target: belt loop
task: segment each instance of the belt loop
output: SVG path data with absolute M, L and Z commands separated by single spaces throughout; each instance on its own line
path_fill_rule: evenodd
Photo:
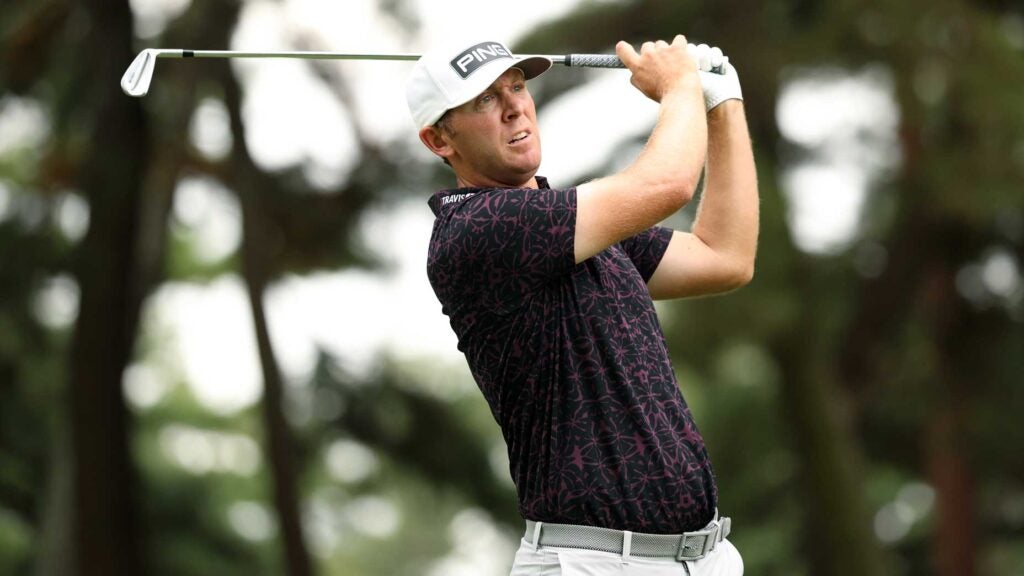
M 626 560 L 630 559 L 631 555 L 631 543 L 633 532 L 626 530 L 628 531 L 623 531 L 622 554 L 623 559 Z
M 535 523 L 531 543 L 534 549 L 538 548 L 540 544 L 540 539 L 542 528 L 543 522 L 539 521 Z

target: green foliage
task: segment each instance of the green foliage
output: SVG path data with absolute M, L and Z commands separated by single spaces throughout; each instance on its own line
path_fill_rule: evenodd
M 722 46 L 740 71 L 759 169 L 762 223 L 757 275 L 750 285 L 728 296 L 658 305 L 680 383 L 709 446 L 719 481 L 722 511 L 735 518 L 734 540 L 751 574 L 847 574 L 865 563 L 898 575 L 948 574 L 953 567 L 937 560 L 943 549 L 963 550 L 978 575 L 1015 574 L 1024 570 L 1024 431 L 1018 421 L 1024 409 L 1024 290 L 1020 276 L 1024 263 L 1024 108 L 1017 85 L 1024 76 L 1024 17 L 1013 3 L 776 1 L 764 3 L 641 1 L 580 3 L 571 14 L 533 29 L 517 46 L 526 53 L 604 52 L 621 38 L 635 43 L 676 34 Z M 85 163 L 93 154 L 101 109 L 138 105 L 135 101 L 104 102 L 79 53 L 101 25 L 75 2 L 21 0 L 0 5 L 0 114 L 18 105 L 43 121 L 0 151 L 0 574 L 68 573 L 73 431 L 69 365 L 76 325 L 47 318 L 42 301 L 53 278 L 74 278 L 94 263 L 64 212 L 69 197 L 85 197 L 92 226 L 108 226 L 117 207 L 85 184 L 100 166 Z M 421 576 L 459 548 L 452 531 L 489 527 L 510 547 L 520 527 L 500 433 L 464 367 L 380 357 L 369 372 L 354 375 L 342 360 L 323 353 L 310 377 L 285 386 L 294 462 L 308 545 L 319 574 Z M 448 184 L 450 171 L 416 162 L 402 147 L 360 139 L 356 167 L 335 192 L 318 189 L 299 167 L 271 173 L 255 165 L 243 147 L 242 89 L 227 65 L 167 66 L 143 108 L 147 142 L 143 164 L 117 167 L 140 175 L 132 197 L 140 200 L 137 241 L 120 246 L 136 258 L 129 298 L 143 299 L 169 281 L 206 283 L 227 274 L 245 274 L 241 249 L 210 262 L 195 232 L 169 215 L 178 182 L 199 175 L 223 185 L 262 236 L 261 263 L 270 282 L 287 275 L 380 266 L 371 246 L 357 234 L 369 208 L 384 209 L 405 196 Z M 166 386 L 151 403 L 129 403 L 130 458 L 137 483 L 135 501 L 148 573 L 185 576 L 282 573 L 285 553 L 272 496 L 274 480 L 265 450 L 268 434 L 259 405 L 225 416 L 199 404 L 160 327 L 144 325 L 130 360 L 156 371 Z M 785 178 L 800 166 L 829 160 L 821 148 L 787 140 L 778 126 L 777 103 L 795 78 L 856 78 L 867 69 L 888 78 L 899 117 L 892 165 L 866 179 L 866 202 L 853 235 L 835 249 L 802 252 L 789 216 L 794 206 Z M 152 42 L 224 47 L 239 15 L 236 2 L 194 2 Z M 187 123 L 204 96 L 224 102 L 235 146 L 226 158 L 206 158 L 188 143 Z M 589 79 L 583 72 L 563 71 L 538 79 L 535 92 L 542 107 Z M 381 8 L 395 25 L 416 29 L 411 4 L 389 0 Z M 618 164 L 642 142 L 623 142 L 608 164 Z M 949 525 L 962 526 L 966 548 L 945 538 Z M 90 300 L 79 311 L 105 318 Z M 692 206 L 679 219 L 685 226 L 696 216 Z
M 32 530 L 19 516 L 0 509 L 0 570 L 4 573 L 13 574 L 25 571 L 30 562 L 32 551 L 31 543 L 32 537 Z

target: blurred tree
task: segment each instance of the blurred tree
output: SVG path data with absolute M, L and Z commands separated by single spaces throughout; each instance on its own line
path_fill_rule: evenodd
M 0 573 L 54 574 L 257 574 L 416 575 L 446 573 L 438 558 L 458 551 L 458 527 L 478 532 L 484 517 L 511 541 L 521 528 L 496 426 L 464 369 L 380 358 L 375 370 L 353 376 L 342 361 L 323 354 L 307 385 L 286 386 L 273 347 L 263 302 L 267 290 L 286 275 L 375 265 L 356 230 L 368 207 L 389 205 L 414 190 L 420 201 L 451 178 L 438 163 L 420 167 L 401 147 L 376 143 L 355 118 L 358 162 L 336 191 L 316 190 L 299 166 L 276 172 L 262 170 L 247 154 L 241 105 L 245 93 L 225 61 L 162 67 L 149 97 L 135 101 L 117 92 L 116 80 L 133 55 L 131 13 L 127 3 L 13 0 L 0 5 L 0 117 L 36 117 L 33 130 L 0 147 Z M 526 36 L 517 47 L 527 52 L 606 52 L 618 38 L 635 42 L 677 34 L 723 46 L 741 73 L 764 197 L 760 265 L 754 284 L 730 296 L 660 306 L 681 383 L 709 443 L 722 487 L 722 508 L 736 519 L 735 538 L 752 574 L 1014 574 L 1024 568 L 1023 446 L 1024 303 L 1023 108 L 1013 80 L 1024 77 L 1024 16 L 1014 3 L 912 0 L 896 3 L 798 1 L 687 3 L 639 0 L 626 3 L 589 2 Z M 155 405 L 126 404 L 123 381 L 129 362 L 154 364 L 168 342 L 152 325 L 136 338 L 146 297 L 168 281 L 206 282 L 227 274 L 244 277 L 256 334 L 263 371 L 264 397 L 259 407 L 228 416 L 211 415 L 189 395 L 180 369 L 162 367 L 169 388 Z M 891 93 L 899 118 L 892 151 L 865 129 L 851 139 L 892 159 L 888 169 L 873 167 L 859 226 L 843 245 L 827 251 L 804 250 L 795 237 L 788 177 L 799 167 L 829 162 L 828 153 L 780 131 L 781 100 L 805 79 L 820 87 L 867 72 Z M 238 250 L 214 262 L 198 258 L 189 236 L 169 233 L 172 201 L 181 181 L 199 176 L 221 184 L 241 205 L 243 236 Z M 227 47 L 242 4 L 219 0 L 192 3 L 146 44 Z M 212 100 L 227 109 L 233 149 L 213 159 L 192 145 L 188 127 L 201 104 Z M 584 72 L 557 71 L 531 85 L 542 107 L 590 78 Z M 345 107 L 355 110 L 349 84 L 334 67 L 318 64 L 312 69 Z M 260 437 L 266 450 L 226 465 L 209 454 L 219 442 L 246 447 Z M 411 3 L 385 0 L 378 7 L 391 22 L 413 32 L 417 25 Z M 59 315 L 60 302 L 77 300 L 77 314 Z M 322 50 L 315 38 L 299 37 L 301 47 Z M 623 142 L 617 156 L 635 150 L 635 142 Z M 822 122 L 808 109 L 801 122 Z
M 362 184 L 330 196 L 308 193 L 309 185 L 291 175 L 272 177 L 261 172 L 245 154 L 237 84 L 227 67 L 180 67 L 161 72 L 167 83 L 164 97 L 143 111 L 142 101 L 123 97 L 116 85 L 132 53 L 132 16 L 126 1 L 112 6 L 75 5 L 56 0 L 33 6 L 24 3 L 4 6 L 6 61 L 4 85 L 18 92 L 33 92 L 54 100 L 53 115 L 59 126 L 49 148 L 51 152 L 37 172 L 20 167 L 31 195 L 60 185 L 80 189 L 89 204 L 89 231 L 70 259 L 81 295 L 70 355 L 71 450 L 63 450 L 59 433 L 53 458 L 71 458 L 74 466 L 72 509 L 46 507 L 52 542 L 44 542 L 41 549 L 61 553 L 69 536 L 76 555 L 65 560 L 39 559 L 38 573 L 145 573 L 143 528 L 137 517 L 136 484 L 129 454 L 130 419 L 122 394 L 122 374 L 131 357 L 141 304 L 152 288 L 162 281 L 168 216 L 174 189 L 187 171 L 202 171 L 232 184 L 241 194 L 245 211 L 244 271 L 249 283 L 267 389 L 265 405 L 267 440 L 289 574 L 309 574 L 311 570 L 300 527 L 299 502 L 283 410 L 281 382 L 269 341 L 262 301 L 265 285 L 283 271 L 342 265 L 356 260 L 346 238 L 368 196 Z M 213 76 L 235 96 L 227 100 L 235 122 L 236 153 L 225 163 L 210 163 L 188 146 L 188 124 L 200 97 L 196 85 Z M 171 44 L 225 46 L 240 7 L 234 2 L 195 3 L 163 34 Z M 275 230 L 287 247 L 271 251 L 259 223 L 275 213 Z M 96 56 L 70 74 L 58 66 L 83 47 Z M 51 503 L 61 503 L 62 483 L 55 483 L 48 496 Z M 74 523 L 70 533 L 59 528 L 69 517 Z M 34 503 L 26 502 L 25 515 L 36 515 Z M 24 262 L 30 272 L 46 260 Z M 56 459 L 50 468 L 61 471 L 63 463 Z M 25 295 L 37 287 L 28 283 Z M 62 58 L 46 59 L 55 52 Z
M 131 52 L 131 13 L 126 3 L 111 6 L 104 2 L 85 2 L 73 14 L 91 23 L 81 39 L 81 49 L 92 55 L 73 75 L 71 86 L 84 85 L 75 98 L 69 98 L 67 110 L 79 137 L 90 144 L 81 151 L 78 182 L 90 205 L 90 228 L 75 257 L 75 273 L 81 294 L 78 317 L 70 349 L 69 384 L 74 489 L 73 540 L 77 574 L 129 575 L 143 573 L 144 532 L 138 522 L 136 485 L 128 447 L 131 426 L 121 391 L 122 371 L 131 357 L 143 293 L 140 271 L 142 264 L 136 250 L 139 233 L 140 185 L 146 161 L 148 137 L 147 125 L 140 102 L 124 103 L 117 92 L 123 55 Z

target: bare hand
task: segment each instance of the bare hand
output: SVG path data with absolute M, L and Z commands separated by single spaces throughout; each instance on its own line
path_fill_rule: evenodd
M 661 41 L 643 43 L 638 54 L 628 42 L 620 41 L 616 46 L 616 51 L 619 58 L 632 73 L 631 83 L 644 94 L 656 102 L 660 102 L 664 95 L 687 81 L 695 83 L 699 86 L 696 63 L 687 48 L 686 38 L 682 35 L 677 35 L 671 44 Z

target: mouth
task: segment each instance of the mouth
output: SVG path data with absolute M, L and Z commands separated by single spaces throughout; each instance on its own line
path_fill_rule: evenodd
M 513 135 L 512 139 L 508 141 L 508 145 L 514 145 L 527 139 L 530 135 L 529 131 L 522 130 L 524 131 L 520 131 Z

